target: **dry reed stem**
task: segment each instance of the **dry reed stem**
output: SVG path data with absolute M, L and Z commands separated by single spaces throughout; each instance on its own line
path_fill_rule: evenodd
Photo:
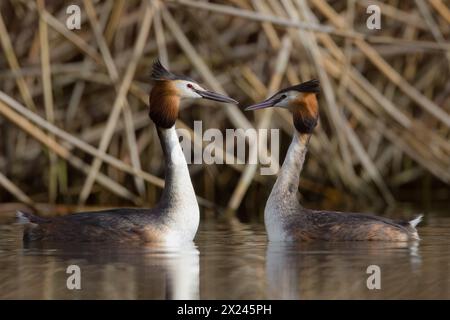
M 355 44 L 366 56 L 390 81 L 398 86 L 405 94 L 431 114 L 441 121 L 448 127 L 450 127 L 450 115 L 437 106 L 425 96 L 422 94 L 411 85 L 368 44 L 363 40 L 355 40 Z M 324 14 L 325 14 L 332 24 L 339 28 L 345 28 L 347 23 L 340 17 L 332 7 L 323 0 L 312 0 L 312 3 Z
M 142 2 L 106 0 L 94 3 L 86 0 L 82 12 L 82 31 L 69 31 L 64 24 L 66 16 L 64 6 L 47 2 L 46 9 L 38 2 L 14 0 L 13 10 L 6 10 L 13 0 L 0 3 L 1 64 L 0 113 L 9 121 L 0 121 L 0 166 L 6 169 L 3 175 L 18 187 L 27 182 L 27 163 L 38 163 L 40 171 L 58 171 L 58 199 L 70 199 L 80 188 L 84 178 L 75 176 L 72 168 L 91 176 L 103 189 L 86 188 L 85 194 L 95 191 L 95 200 L 106 203 L 110 194 L 133 203 L 155 202 L 163 180 L 144 171 L 162 173 L 161 149 L 147 118 L 148 98 L 148 71 L 157 56 L 174 71 L 202 79 L 209 88 L 236 98 L 245 104 L 262 99 L 271 91 L 273 83 L 280 82 L 280 87 L 320 76 L 324 91 L 320 98 L 321 122 L 311 139 L 310 154 L 300 187 L 306 198 L 312 192 L 332 206 L 337 197 L 329 194 L 350 191 L 345 203 L 380 203 L 376 188 L 386 195 L 390 188 L 396 194 L 405 186 L 417 185 L 431 173 L 437 186 L 450 182 L 449 100 L 450 85 L 444 83 L 449 71 L 449 31 L 450 11 L 442 0 L 418 1 L 399 4 L 393 2 L 338 0 L 339 11 L 322 0 L 301 1 L 297 0 L 234 0 L 222 5 L 209 1 L 154 1 L 154 13 L 149 26 L 154 28 L 145 41 L 140 57 L 133 59 L 137 36 L 142 27 Z M 224 166 L 191 166 L 191 175 L 196 191 L 209 199 L 199 198 L 200 202 L 211 209 L 216 201 L 229 207 L 255 212 L 252 202 L 270 191 L 273 179 L 256 174 L 256 168 L 228 163 Z M 243 114 L 241 107 L 227 106 L 215 109 L 189 108 L 197 104 L 184 103 L 177 126 L 189 130 L 189 138 L 196 147 L 205 145 L 192 129 L 191 120 L 208 117 L 208 123 L 219 128 L 256 128 L 266 123 L 272 111 Z M 112 130 L 107 127 L 112 108 L 107 101 L 117 101 L 126 71 L 132 59 L 135 66 Z M 292 118 L 286 110 L 273 110 L 270 126 L 282 128 L 282 145 L 286 146 L 292 131 Z M 364 12 L 369 3 L 379 5 L 383 16 L 383 29 L 365 33 Z M 272 66 L 280 52 L 282 38 L 291 40 L 292 48 L 283 77 L 274 78 Z M 48 196 L 54 199 L 54 191 L 37 191 L 30 187 L 28 197 L 37 202 Z M 41 147 L 35 140 L 62 159 L 49 167 Z M 87 164 L 93 156 L 94 162 L 106 164 L 106 174 Z M 213 145 L 216 155 L 230 156 L 226 149 Z M 91 145 L 101 144 L 101 140 L 110 140 L 103 151 Z M 3 183 L 2 187 L 17 198 L 19 193 Z M 42 37 L 43 22 L 52 29 Z M 145 171 L 140 168 L 140 161 L 146 165 Z M 69 178 L 71 190 L 65 190 Z M 21 125 L 21 118 L 31 122 Z
M 2 14 L 0 11 L 0 33 L 1 35 L 0 40 L 2 44 L 3 52 L 4 52 L 11 69 L 16 79 L 17 85 L 24 101 L 27 106 L 32 110 L 36 110 L 36 107 L 32 98 L 29 90 L 25 80 L 20 72 L 20 66 L 11 43 L 10 37 L 3 20 Z
M 120 89 L 118 81 L 118 71 L 113 60 L 105 38 L 103 36 L 101 24 L 97 21 L 95 9 L 91 1 L 92 0 L 84 0 L 85 7 L 98 44 L 111 81 L 115 84 L 116 91 L 120 92 Z M 132 115 L 126 98 L 126 94 L 125 92 L 124 105 L 122 109 L 124 117 L 126 131 L 126 134 L 131 156 L 131 162 L 134 167 L 141 170 L 141 166 L 137 147 L 134 126 L 132 122 Z M 80 195 L 79 204 L 84 204 L 90 192 L 89 188 L 92 188 L 92 183 L 89 187 L 89 177 L 95 176 L 95 166 L 94 164 Z M 135 183 L 138 191 L 142 198 L 145 194 L 145 186 L 143 180 L 138 177 L 135 177 Z M 103 139 L 107 139 L 107 137 L 110 133 L 106 131 Z M 142 6 L 146 6 L 145 2 Z M 109 138 L 110 140 L 113 134 Z
M 51 136 L 47 135 L 41 130 L 28 121 L 26 118 L 22 117 L 17 113 L 11 110 L 4 102 L 8 102 L 0 98 L 0 112 L 11 121 L 59 156 L 67 160 L 76 168 L 87 174 L 89 169 L 89 166 L 79 159 L 71 154 L 69 150 L 65 148 L 56 141 Z M 142 201 L 131 193 L 125 188 L 108 177 L 102 174 L 97 177 L 98 182 L 108 189 L 119 196 L 132 201 L 136 204 L 142 204 Z M 1 91 L 0 95 L 4 95 Z
M 34 123 L 61 139 L 66 141 L 87 153 L 102 160 L 112 166 L 122 171 L 139 177 L 160 188 L 164 188 L 164 182 L 163 180 L 148 173 L 130 166 L 122 161 L 96 149 L 90 145 L 60 129 L 50 123 L 27 109 L 19 103 L 8 96 L 4 92 L 0 91 L 0 112 L 6 117 L 31 135 L 45 145 L 59 156 L 71 162 L 77 169 L 81 169 L 84 173 L 88 174 L 90 166 L 83 164 L 75 157 L 71 155 L 70 151 L 31 123 Z M 142 205 L 142 199 L 133 195 L 125 188 L 101 173 L 95 177 L 103 186 L 123 197 L 133 201 L 136 205 Z M 198 197 L 199 204 L 205 207 L 210 208 L 220 209 L 220 207 L 201 197 Z M 72 162 L 69 160 L 76 160 Z
M 145 172 L 132 167 L 113 157 L 104 152 L 100 151 L 96 148 L 88 144 L 65 131 L 53 125 L 33 112 L 28 111 L 25 107 L 1 91 L 0 92 L 0 101 L 2 101 L 18 113 L 25 119 L 27 119 L 61 139 L 62 139 L 91 155 L 98 158 L 112 166 L 113 166 L 122 171 L 139 176 L 150 183 L 161 188 L 164 186 L 164 181 L 161 179 Z
M 106 128 L 99 145 L 99 149 L 101 152 L 105 152 L 112 137 L 113 130 L 117 122 L 122 108 L 125 102 L 126 96 L 135 72 L 139 58 L 142 54 L 146 40 L 148 36 L 151 24 L 152 16 L 154 11 L 150 2 L 146 2 L 143 20 L 133 52 L 132 58 L 125 72 L 125 74 L 121 83 L 108 120 Z M 79 201 L 80 205 L 84 203 L 89 195 L 96 176 L 102 164 L 102 160 L 98 158 L 95 158 L 92 164 L 90 171 L 81 191 Z M 116 72 L 111 62 L 107 62 L 109 66 L 108 70 L 115 78 Z M 110 60 L 110 55 L 106 54 L 106 60 Z M 106 48 L 104 48 L 105 53 L 110 51 Z M 85 4 L 90 2 L 85 0 Z
M 42 82 L 44 94 L 44 106 L 47 120 L 51 123 L 54 123 L 55 118 L 54 113 L 54 106 L 52 88 L 51 70 L 50 63 L 51 65 L 49 47 L 48 30 L 47 25 L 41 16 L 39 20 L 39 32 L 40 50 L 42 74 Z M 57 157 L 51 150 L 49 153 L 49 165 L 50 165 L 48 177 L 49 181 L 49 202 L 54 205 L 57 195 L 58 184 Z M 39 10 L 45 10 L 44 0 L 38 0 L 38 6 Z
M 226 94 L 224 88 L 219 83 L 204 61 L 198 54 L 193 46 L 182 32 L 179 26 L 168 11 L 164 8 L 161 8 L 163 18 L 169 28 L 181 47 L 185 52 L 187 56 L 191 59 L 193 64 L 197 70 L 204 78 L 207 83 L 214 91 L 224 94 Z M 249 129 L 254 127 L 247 119 L 236 105 L 232 104 L 225 104 L 225 110 L 231 122 L 238 128 Z M 263 159 L 264 163 L 273 163 L 278 160 L 266 156 L 260 152 L 260 157 Z M 248 144 L 254 144 L 257 142 L 250 138 Z M 237 135 L 241 135 L 241 131 L 237 131 Z
M 24 203 L 33 208 L 37 207 L 36 206 L 32 199 L 28 197 L 25 193 L 10 180 L 4 175 L 0 172 L 0 185 L 17 198 L 20 202 Z
M 425 21 L 428 28 L 431 32 L 437 43 L 441 44 L 445 44 L 445 40 L 438 26 L 434 20 L 434 19 L 430 10 L 430 9 L 425 1 L 421 0 L 415 0 L 416 3 L 419 10 Z M 450 64 L 450 52 L 447 52 L 446 55 L 448 61 Z
M 266 95 L 268 97 L 280 89 L 281 82 L 285 72 L 291 51 L 292 44 L 288 37 L 284 37 L 281 43 L 281 45 L 275 65 L 275 69 L 272 75 Z M 237 210 L 241 203 L 256 173 L 258 166 L 257 164 L 246 165 L 246 167 L 228 203 L 229 214 Z M 261 117 L 256 125 L 257 129 L 263 128 L 264 129 L 268 127 L 274 111 L 272 108 L 264 109 Z M 257 141 L 256 143 L 250 146 L 250 153 L 249 157 L 256 157 L 257 150 L 267 149 L 267 146 L 262 145 L 261 141 Z M 278 168 L 274 170 L 277 172 Z
M 450 11 L 449 7 L 444 4 L 442 0 L 431 0 L 428 2 L 430 2 L 438 14 L 439 14 L 445 19 L 448 24 L 450 24 Z

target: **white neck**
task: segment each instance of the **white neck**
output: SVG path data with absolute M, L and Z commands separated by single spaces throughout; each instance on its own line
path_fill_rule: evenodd
M 168 129 L 158 128 L 158 133 L 165 158 L 165 186 L 158 206 L 164 213 L 167 217 L 167 226 L 179 236 L 193 240 L 197 230 L 199 222 L 199 209 L 194 189 L 191 180 L 187 164 L 174 126 Z
M 278 176 L 266 204 L 265 211 L 265 222 L 269 240 L 274 241 L 285 239 L 283 224 L 283 220 L 288 216 L 301 213 L 301 206 L 298 200 L 298 186 L 301 172 L 307 151 L 307 146 L 310 135 L 300 134 L 295 130 L 293 138 Z

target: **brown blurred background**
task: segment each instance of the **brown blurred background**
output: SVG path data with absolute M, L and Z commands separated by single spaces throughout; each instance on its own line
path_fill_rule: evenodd
M 3 0 L 0 4 L 0 203 L 20 202 L 48 214 L 69 212 L 80 206 L 153 206 L 158 199 L 163 181 L 164 163 L 153 123 L 147 117 L 150 68 L 157 57 L 175 73 L 188 75 L 209 89 L 225 93 L 242 103 L 237 107 L 199 101 L 186 101 L 176 127 L 193 129 L 193 120 L 203 120 L 203 128 L 281 128 L 281 161 L 290 142 L 292 126 L 290 115 L 284 110 L 244 113 L 242 107 L 261 99 L 283 87 L 314 78 L 321 79 L 320 105 L 321 121 L 314 133 L 299 188 L 305 203 L 316 208 L 339 209 L 380 210 L 410 201 L 420 210 L 434 205 L 448 209 L 450 194 L 450 87 L 449 76 L 450 54 L 450 2 L 441 0 L 389 1 L 319 0 L 146 1 L 105 0 L 50 1 Z M 214 216 L 229 208 L 245 221 L 260 219 L 274 176 L 260 176 L 257 169 L 250 180 L 244 174 L 249 165 L 190 165 L 191 175 L 205 216 Z M 366 12 L 369 4 L 377 4 L 381 11 L 381 29 L 369 30 L 366 23 L 371 14 Z M 67 13 L 68 5 L 79 5 L 81 29 L 70 30 L 65 23 L 74 13 Z

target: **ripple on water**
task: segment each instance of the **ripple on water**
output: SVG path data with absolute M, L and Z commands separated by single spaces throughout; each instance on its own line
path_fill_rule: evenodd
M 211 299 L 319 299 L 365 298 L 369 299 L 388 298 L 450 298 L 450 281 L 448 276 L 450 267 L 450 218 L 430 215 L 418 229 L 423 241 L 419 243 L 390 243 L 368 242 L 330 243 L 323 242 L 290 244 L 267 243 L 263 225 L 221 225 L 210 223 L 203 223 L 194 243 L 180 247 L 116 244 L 44 244 L 24 246 L 21 240 L 23 226 L 14 224 L 0 224 L 0 298 L 77 299 L 115 298 L 128 299 L 206 298 Z M 82 272 L 82 290 L 67 290 L 66 285 L 67 276 L 66 268 L 73 264 L 79 265 Z M 369 265 L 378 265 L 381 271 L 381 290 L 369 290 L 366 285 Z

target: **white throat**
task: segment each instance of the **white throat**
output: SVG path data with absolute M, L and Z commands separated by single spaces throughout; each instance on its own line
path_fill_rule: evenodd
M 186 161 L 174 126 L 168 129 L 158 128 L 158 133 L 164 153 L 166 165 L 165 166 L 165 185 L 159 205 L 160 210 L 164 211 L 165 219 L 167 219 L 167 225 L 169 229 L 170 237 L 181 238 L 180 240 L 193 240 L 197 231 L 199 223 L 199 208 Z

